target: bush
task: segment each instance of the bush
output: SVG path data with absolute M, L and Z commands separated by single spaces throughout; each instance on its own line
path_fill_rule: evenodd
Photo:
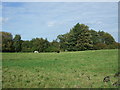
M 45 49 L 45 52 L 55 52 L 59 51 L 59 48 L 53 46 L 49 46 L 49 47 Z
M 22 50 L 22 52 L 32 52 L 32 49 L 31 48 L 27 48 L 23 47 Z
M 110 49 L 120 49 L 120 43 L 115 42 L 115 43 L 112 44 L 107 47 Z
M 93 49 L 98 50 L 103 49 L 107 49 L 108 48 L 106 44 L 100 43 L 96 44 L 93 46 Z

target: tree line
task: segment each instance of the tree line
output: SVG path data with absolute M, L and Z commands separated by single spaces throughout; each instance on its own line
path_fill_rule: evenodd
M 51 42 L 50 43 L 47 39 L 39 38 L 34 38 L 31 40 L 21 40 L 21 36 L 17 34 L 13 39 L 13 34 L 6 32 L 0 32 L 0 36 L 2 37 L 2 42 L 0 42 L 0 46 L 0 51 L 5 52 L 31 52 L 35 51 L 44 52 L 49 52 L 66 51 L 78 51 L 91 50 L 108 49 L 116 49 L 120 48 L 120 43 L 116 42 L 112 35 L 106 32 L 102 31 L 96 31 L 91 29 L 91 31 L 87 25 L 77 23 L 69 32 L 61 35 L 58 35 L 56 39 Z

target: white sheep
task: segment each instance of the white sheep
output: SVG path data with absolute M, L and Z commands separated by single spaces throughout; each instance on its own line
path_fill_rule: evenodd
M 34 53 L 40 53 L 38 51 L 34 51 Z

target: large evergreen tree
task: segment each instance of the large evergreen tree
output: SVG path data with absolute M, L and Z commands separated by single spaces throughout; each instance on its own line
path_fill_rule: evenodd
M 77 42 L 76 47 L 77 45 L 78 50 L 89 50 L 93 48 L 93 43 L 91 39 L 91 33 L 89 31 L 89 27 L 83 24 L 79 24 L 78 34 L 76 34 L 78 38 L 77 37 Z
M 58 40 L 59 38 L 61 45 L 64 47 L 62 48 L 66 48 L 68 51 L 72 51 L 87 50 L 92 49 L 93 45 L 92 44 L 91 35 L 89 31 L 89 27 L 83 24 L 81 24 L 77 23 L 70 31 L 69 33 L 59 36 L 58 35 Z

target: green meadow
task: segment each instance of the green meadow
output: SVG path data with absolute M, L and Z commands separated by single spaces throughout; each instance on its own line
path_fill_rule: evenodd
M 2 53 L 2 71 L 3 69 L 2 76 L 2 84 L 3 88 L 117 88 L 111 84 L 117 81 L 118 78 L 113 76 L 117 71 L 118 73 L 118 50 L 116 49 L 112 49 L 110 50 L 97 50 L 69 52 L 65 52 L 55 53 L 56 52 L 48 53 Z M 110 76 L 110 82 L 103 82 L 104 77 L 107 77 L 105 76 Z

